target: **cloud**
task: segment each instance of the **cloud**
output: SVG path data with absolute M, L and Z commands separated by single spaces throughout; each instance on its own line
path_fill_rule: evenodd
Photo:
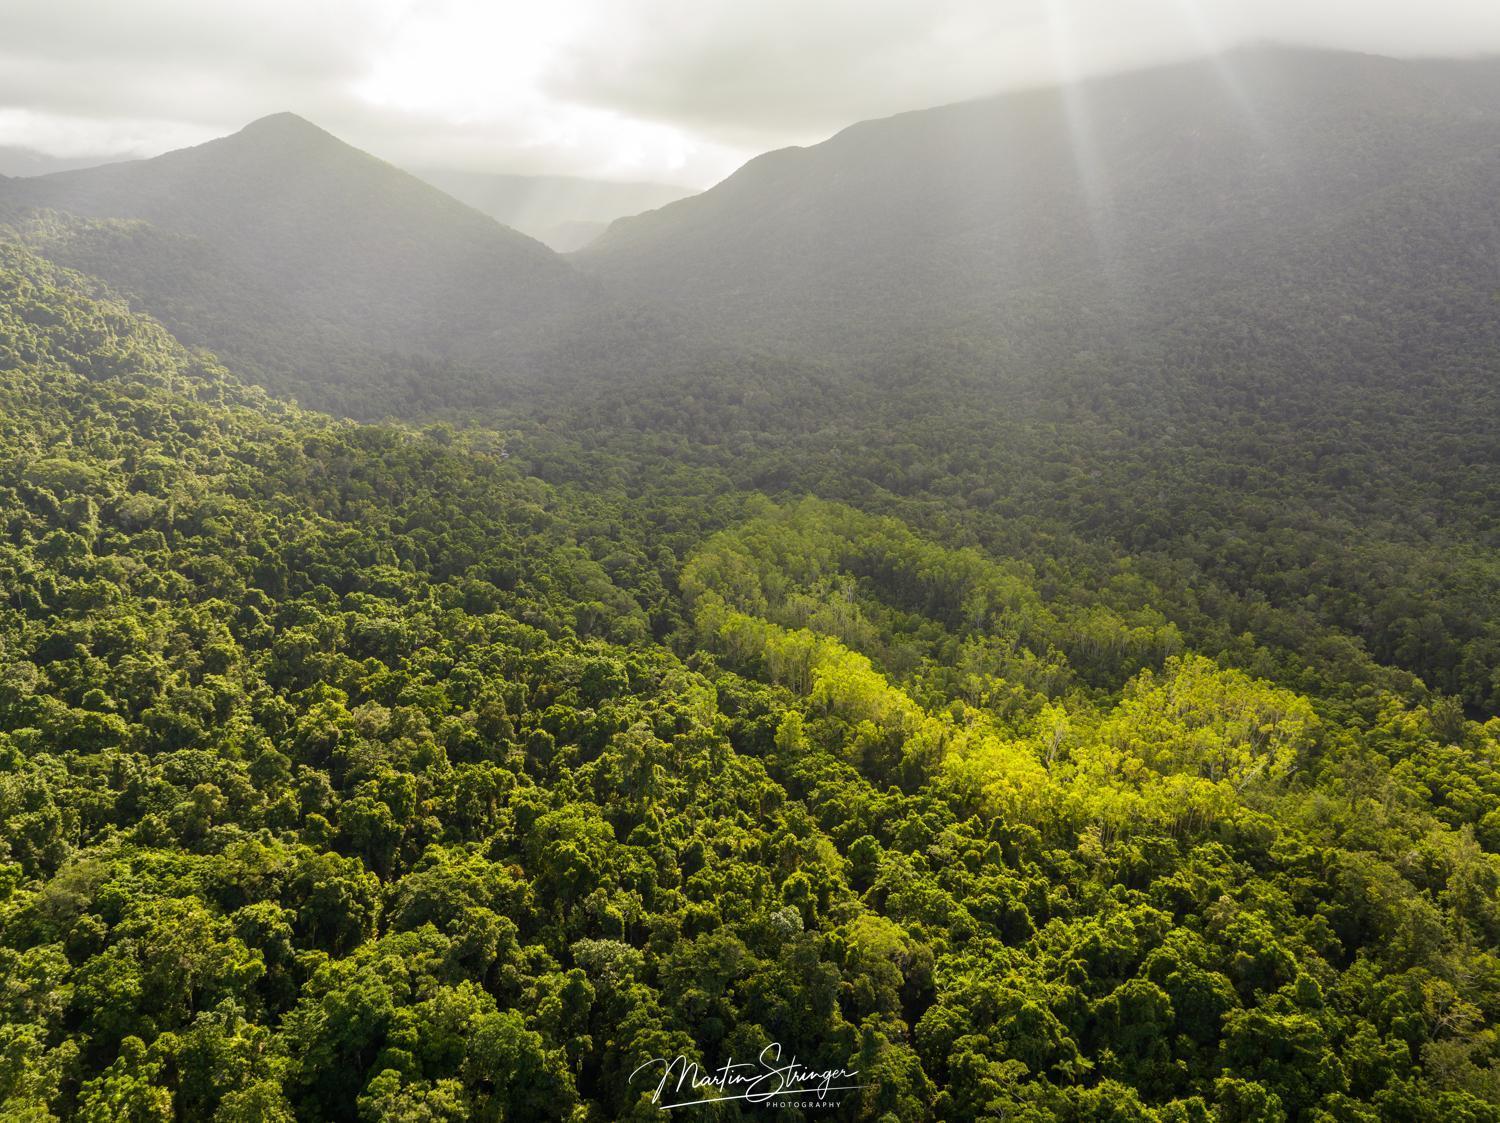
M 366 70 L 369 53 L 388 33 L 398 5 L 371 0 L 260 0 L 253 4 L 195 4 L 172 0 L 72 0 L 66 4 L 33 0 L 0 0 L 0 142 L 64 156 L 92 153 L 104 156 L 147 155 L 220 135 L 295 101 L 311 114 L 341 115 L 348 105 L 347 86 Z
M 139 156 L 223 135 L 262 115 L 289 109 L 390 160 L 414 166 L 446 164 L 465 168 L 705 181 L 724 174 L 749 154 L 689 134 L 669 121 L 641 119 L 599 105 L 568 102 L 544 90 L 539 76 L 569 36 L 586 35 L 590 5 L 570 0 L 544 4 L 488 3 L 479 0 L 287 0 L 205 4 L 182 0 L 73 0 L 67 3 L 0 0 L 0 142 L 58 155 Z
M 761 146 L 780 137 L 816 138 L 854 120 L 983 96 L 1008 89 L 1206 53 L 1261 39 L 1397 54 L 1500 52 L 1500 5 L 1490 0 L 1431 0 L 1418 6 L 1407 0 L 915 0 L 758 0 L 754 3 L 706 3 L 702 0 L 601 1 L 588 33 L 564 45 L 546 80 L 557 96 L 687 125 L 708 135 Z
M 1196 54 L 1257 37 L 1394 54 L 1500 53 L 1500 5 L 1486 0 L 1151 0 L 451 0 L 66 0 L 0 0 L 0 141 L 59 154 L 143 155 L 231 131 L 260 115 L 289 108 L 396 163 L 707 183 L 763 148 L 816 141 L 855 120 L 979 96 L 1010 88 Z
M 706 5 L 686 0 L 637 0 L 626 8 L 602 5 L 590 35 L 567 44 L 546 80 L 560 97 L 684 123 L 712 135 L 761 144 L 774 137 L 812 139 L 860 118 L 978 96 L 1011 86 L 1047 80 L 1057 67 L 1047 36 L 1047 4 L 929 0 L 916 4 L 839 0 L 810 4 L 787 0 L 762 0 L 754 4 Z M 1117 20 L 1105 11 L 1093 31 L 1103 34 Z
M 400 5 L 386 0 L 320 0 L 315 4 L 289 0 L 202 4 L 170 0 L 73 0 L 67 3 L 7 0 L 0 16 L 0 98 L 5 106 L 100 118 L 126 115 L 218 124 L 226 114 L 252 112 L 293 90 L 319 101 L 337 100 L 341 88 L 365 69 L 370 52 L 390 34 Z

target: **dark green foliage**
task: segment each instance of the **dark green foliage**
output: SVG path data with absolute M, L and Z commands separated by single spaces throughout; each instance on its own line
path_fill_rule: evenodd
M 746 1060 L 774 1041 L 811 1066 L 857 1068 L 866 1084 L 824 1119 L 1498 1119 L 1500 722 L 1471 722 L 1456 702 L 1369 657 L 1331 615 L 1268 603 L 1192 583 L 1165 552 L 1137 560 L 1045 532 L 959 503 L 945 528 L 927 486 L 867 492 L 868 505 L 910 521 L 821 500 L 779 505 L 742 492 L 744 467 L 705 449 L 665 464 L 676 437 L 623 434 L 583 452 L 567 420 L 527 419 L 508 431 L 336 423 L 251 390 L 85 280 L 5 246 L 0 275 L 0 1095 L 10 1118 L 285 1120 L 611 1119 L 660 1117 L 634 1068 L 653 1056 Z M 814 459 L 781 470 L 853 499 L 861 473 Z M 759 409 L 751 390 L 720 417 Z M 703 1118 L 752 1117 L 727 1105 Z

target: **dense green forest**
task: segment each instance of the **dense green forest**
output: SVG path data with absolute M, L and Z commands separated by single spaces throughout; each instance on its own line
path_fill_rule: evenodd
M 248 385 L 93 281 L 7 241 L 0 259 L 0 1101 L 14 1120 L 601 1120 L 663 1118 L 641 1063 L 683 1054 L 710 1067 L 778 1045 L 810 1068 L 857 1070 L 860 1087 L 811 1117 L 900 1120 L 1500 1120 L 1500 761 L 1491 477 L 1465 455 L 1417 456 L 1436 413 L 1391 408 L 1398 384 L 1339 391 L 1348 426 L 1411 426 L 1380 466 L 1308 448 L 1297 405 L 1258 421 L 1235 392 L 1189 401 L 1149 433 L 1111 434 L 1110 417 L 1140 389 L 1101 377 L 1069 425 L 1037 394 L 985 409 L 974 383 L 856 381 L 741 354 L 684 381 L 627 379 L 584 404 L 561 394 L 472 423 L 357 424 L 302 410 Z M 732 1102 L 671 1112 L 689 1118 L 802 1117 Z M 950 407 L 915 408 L 945 384 Z

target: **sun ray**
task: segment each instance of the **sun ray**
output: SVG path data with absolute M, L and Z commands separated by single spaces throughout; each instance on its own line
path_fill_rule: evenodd
M 1264 145 L 1269 140 L 1269 132 L 1247 88 L 1236 71 L 1232 59 L 1225 53 L 1229 43 L 1224 35 L 1212 24 L 1201 0 L 1173 0 L 1203 53 L 1213 66 L 1218 79 L 1255 137 Z
M 1081 80 L 1084 73 L 1077 46 L 1078 36 L 1073 17 L 1071 0 L 1045 0 L 1048 42 L 1056 76 L 1072 159 L 1097 255 L 1107 278 L 1111 273 L 1116 254 L 1113 236 L 1112 195 L 1104 170 L 1094 114 Z

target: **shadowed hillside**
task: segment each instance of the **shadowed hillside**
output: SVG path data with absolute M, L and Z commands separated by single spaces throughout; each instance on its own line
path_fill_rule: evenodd
M 507 385 L 574 362 L 581 341 L 633 332 L 632 314 L 618 312 L 591 282 L 544 246 L 449 197 L 426 183 L 344 143 L 290 113 L 255 122 L 232 136 L 151 159 L 0 183 L 0 215 L 20 224 L 37 246 L 58 260 L 109 280 L 191 342 L 211 347 L 272 389 L 364 417 L 385 410 L 410 412 L 463 402 L 495 402 Z M 621 350 L 605 341 L 599 352 Z
M 1011 366 L 1089 345 L 1128 343 L 1231 295 L 1255 318 L 1277 312 L 1272 301 L 1358 316 L 1436 285 L 1464 298 L 1471 283 L 1488 302 L 1500 243 L 1486 200 L 1500 181 L 1500 63 L 1423 63 L 1262 47 L 1201 61 L 860 123 L 815 147 L 769 152 L 706 193 L 616 224 L 576 260 L 611 283 L 673 301 L 729 334 L 793 352 L 841 353 L 859 359 L 959 340 L 980 351 L 982 362 Z

